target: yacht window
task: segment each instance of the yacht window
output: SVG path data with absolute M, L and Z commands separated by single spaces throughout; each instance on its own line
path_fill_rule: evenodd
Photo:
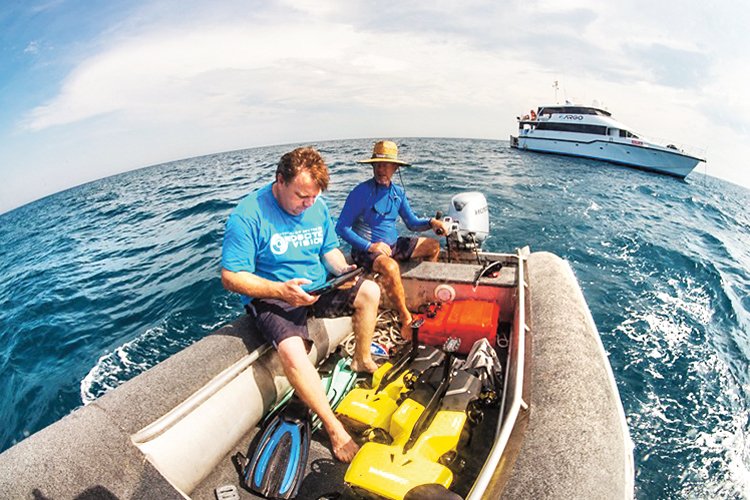
M 587 115 L 612 116 L 609 112 L 590 107 L 572 106 L 560 106 L 558 107 L 548 107 L 540 108 L 538 115 L 549 114 L 547 115 L 556 114 L 576 114 Z
M 638 136 L 634 134 L 629 131 L 625 130 L 620 130 L 620 137 L 631 138 L 639 139 L 638 138 Z
M 567 132 L 586 133 L 591 134 L 606 135 L 607 131 L 607 127 L 605 126 L 582 124 L 567 123 L 545 122 L 537 124 L 536 130 L 550 130 Z

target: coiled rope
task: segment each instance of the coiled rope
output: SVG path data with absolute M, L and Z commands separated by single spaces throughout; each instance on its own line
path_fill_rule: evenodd
M 376 327 L 372 341 L 385 347 L 389 353 L 395 348 L 409 342 L 401 337 L 400 332 L 401 325 L 399 319 L 398 314 L 395 310 L 385 309 L 380 312 L 377 317 Z M 353 356 L 355 347 L 356 340 L 353 332 L 341 344 L 345 352 L 349 356 Z

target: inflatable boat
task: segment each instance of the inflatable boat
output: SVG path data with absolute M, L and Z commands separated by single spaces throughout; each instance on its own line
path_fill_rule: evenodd
M 633 498 L 633 449 L 618 391 L 607 357 L 582 292 L 569 265 L 554 254 L 521 250 L 509 254 L 485 252 L 480 248 L 489 231 L 486 202 L 480 193 L 463 193 L 453 198 L 446 220 L 453 225 L 439 262 L 413 262 L 401 266 L 408 307 L 422 318 L 416 344 L 401 348 L 401 371 L 391 371 L 400 360 L 390 358 L 376 375 L 352 389 L 337 410 L 343 421 L 360 425 L 365 442 L 351 465 L 334 460 L 324 432 L 314 433 L 297 498 L 434 498 L 437 490 L 443 498 Z M 288 395 L 289 387 L 276 352 L 244 316 L 0 454 L 0 490 L 6 498 L 204 499 L 257 498 L 244 484 L 235 456 L 248 453 L 266 415 Z M 336 354 L 352 332 L 351 317 L 308 320 L 313 344 L 309 357 L 318 366 Z M 472 348 L 480 345 L 495 363 L 484 371 L 471 368 Z M 384 402 L 365 407 L 372 416 L 352 410 L 380 397 Z M 427 352 L 438 361 L 419 364 L 414 360 Z

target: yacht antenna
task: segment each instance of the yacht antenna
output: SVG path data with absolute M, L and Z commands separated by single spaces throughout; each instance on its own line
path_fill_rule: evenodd
M 558 80 L 555 80 L 552 85 L 555 91 L 555 103 L 558 104 L 559 104 L 558 98 L 558 94 L 559 84 Z

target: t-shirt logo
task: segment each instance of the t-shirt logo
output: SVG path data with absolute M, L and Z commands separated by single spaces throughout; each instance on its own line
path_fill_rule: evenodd
M 286 239 L 281 235 L 277 233 L 273 235 L 271 239 L 270 246 L 271 250 L 274 255 L 279 255 L 285 253 L 288 247 L 288 243 Z
M 273 254 L 278 255 L 286 253 L 290 245 L 296 248 L 315 246 L 323 244 L 323 228 L 319 226 L 318 227 L 291 232 L 273 234 L 270 241 L 270 247 Z

